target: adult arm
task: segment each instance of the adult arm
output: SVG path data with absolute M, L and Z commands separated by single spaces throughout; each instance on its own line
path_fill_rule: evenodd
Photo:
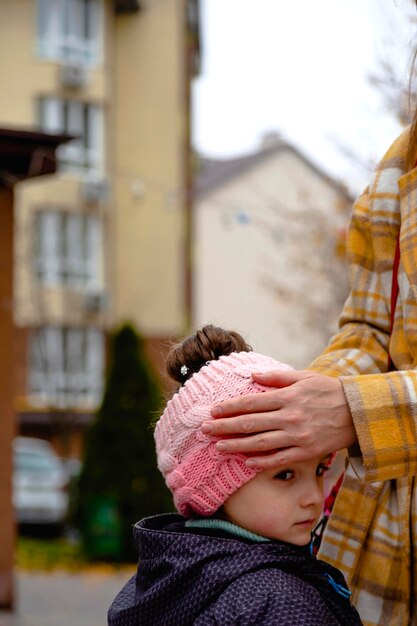
M 217 436 L 234 433 L 259 433 L 218 443 L 235 451 L 267 452 L 280 447 L 286 448 L 254 459 L 256 465 L 262 468 L 299 460 L 324 452 L 327 445 L 335 450 L 357 443 L 367 480 L 386 480 L 417 473 L 417 378 L 414 370 L 385 373 L 388 368 L 388 349 L 390 337 L 390 270 L 393 262 L 398 226 L 390 213 L 393 203 L 398 203 L 400 198 L 389 195 L 387 200 L 377 189 L 390 155 L 389 151 L 376 174 L 371 191 L 367 190 L 355 203 L 348 238 L 348 256 L 352 289 L 340 319 L 340 329 L 322 355 L 310 365 L 311 372 L 298 373 L 291 381 L 288 373 L 271 373 L 264 377 L 254 376 L 256 381 L 276 387 L 273 391 L 227 401 L 213 410 L 213 416 L 236 416 L 211 422 L 212 433 Z M 394 347 L 401 358 L 405 340 L 400 338 Z M 373 202 L 374 225 L 370 215 L 371 198 Z M 404 144 L 408 139 L 404 136 L 400 139 Z

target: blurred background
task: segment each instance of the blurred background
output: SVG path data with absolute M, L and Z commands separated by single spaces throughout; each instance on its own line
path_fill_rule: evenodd
M 343 243 L 352 202 L 367 182 L 374 165 L 411 117 L 416 99 L 409 81 L 416 33 L 415 4 L 410 0 L 300 0 L 290 3 L 265 0 L 115 0 L 0 0 L 0 505 L 0 626 L 104 625 L 109 604 L 134 569 L 136 555 L 130 528 L 139 517 L 172 509 L 171 500 L 155 467 L 151 425 L 173 388 L 164 373 L 164 359 L 171 342 L 209 321 L 241 332 L 253 347 L 302 369 L 327 343 L 348 290 Z

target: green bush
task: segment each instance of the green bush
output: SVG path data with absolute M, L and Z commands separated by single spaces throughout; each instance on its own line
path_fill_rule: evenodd
M 172 498 L 157 468 L 153 435 L 151 423 L 160 412 L 162 404 L 161 392 L 144 353 L 143 342 L 131 325 L 124 325 L 112 337 L 109 359 L 110 363 L 103 401 L 86 439 L 85 455 L 78 486 L 78 518 L 85 551 L 92 558 L 109 558 L 113 560 L 133 560 L 137 558 L 132 536 L 132 525 L 143 517 L 173 509 Z

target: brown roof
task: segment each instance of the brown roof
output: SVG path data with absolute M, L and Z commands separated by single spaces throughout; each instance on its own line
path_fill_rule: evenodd
M 9 181 L 15 182 L 20 179 L 54 173 L 57 165 L 55 151 L 58 146 L 73 139 L 73 136 L 51 134 L 33 130 L 10 128 L 0 128 L 0 184 L 10 184 Z

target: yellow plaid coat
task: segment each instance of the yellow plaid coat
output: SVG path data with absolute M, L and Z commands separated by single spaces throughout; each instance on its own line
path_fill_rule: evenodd
M 353 600 L 366 626 L 377 625 L 395 626 L 417 624 L 417 493 L 416 489 L 417 457 L 417 167 L 407 173 L 405 163 L 409 134 L 407 129 L 391 147 L 378 166 L 369 186 L 355 203 L 347 240 L 351 285 L 351 292 L 341 315 L 339 332 L 333 337 L 327 349 L 309 368 L 333 376 L 340 376 L 352 414 L 358 436 L 360 450 L 350 450 L 350 463 L 325 534 L 320 556 L 344 572 L 353 592 Z M 392 335 L 390 337 L 390 320 L 392 269 L 398 231 L 400 236 L 399 292 Z M 389 351 L 397 370 L 387 373 Z

